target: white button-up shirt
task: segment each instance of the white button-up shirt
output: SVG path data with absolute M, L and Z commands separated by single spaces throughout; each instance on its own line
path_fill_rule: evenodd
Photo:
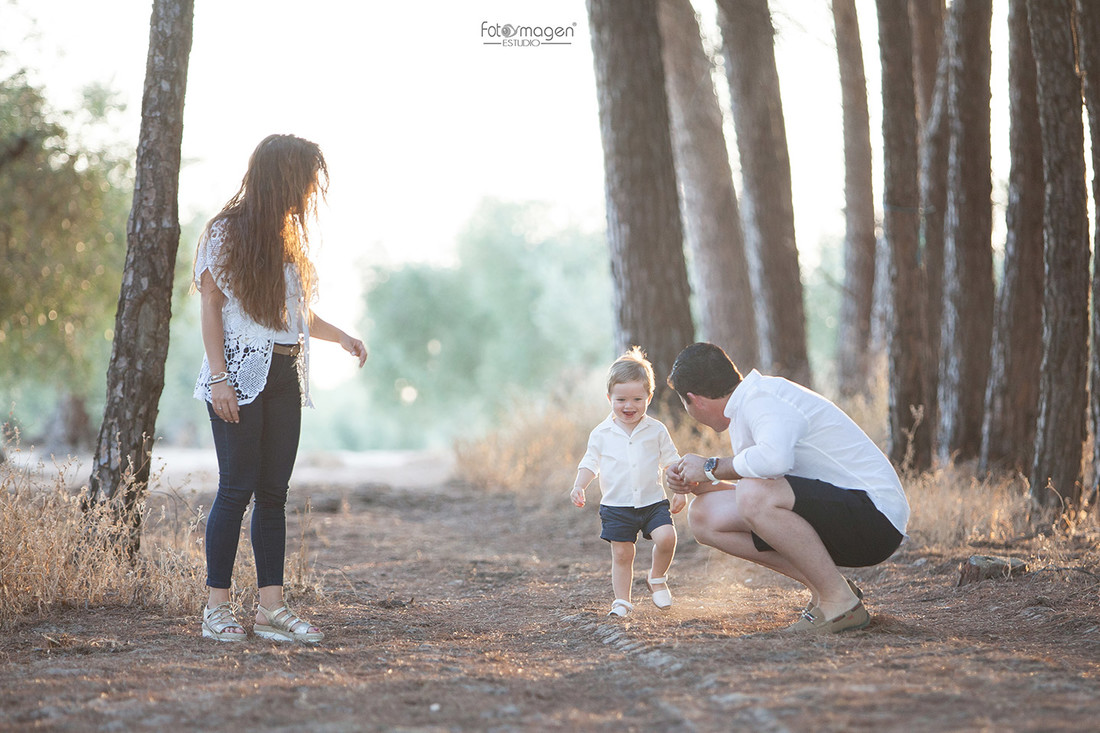
M 825 481 L 838 487 L 865 491 L 875 505 L 901 533 L 905 533 L 910 511 L 899 477 L 886 456 L 846 413 L 823 396 L 780 377 L 764 376 L 754 369 L 738 385 L 728 401 L 724 414 L 730 418 L 729 435 L 734 456 L 733 467 L 741 477 L 772 478 L 790 475 Z
M 590 432 L 587 450 L 578 467 L 588 469 L 599 477 L 602 496 L 601 505 L 640 508 L 654 504 L 666 498 L 662 480 L 663 468 L 680 459 L 667 428 L 659 421 L 646 415 L 629 436 L 616 422 L 613 413 Z

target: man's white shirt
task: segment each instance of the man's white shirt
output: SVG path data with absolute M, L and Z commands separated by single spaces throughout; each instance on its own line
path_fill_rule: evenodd
M 724 415 L 730 419 L 729 436 L 733 453 L 733 467 L 740 476 L 754 478 L 774 478 L 790 475 L 825 481 L 841 488 L 864 490 L 875 505 L 901 533 L 905 535 L 910 509 L 896 471 L 880 449 L 848 415 L 825 397 L 783 378 L 764 376 L 754 369 L 737 385 L 726 406 Z

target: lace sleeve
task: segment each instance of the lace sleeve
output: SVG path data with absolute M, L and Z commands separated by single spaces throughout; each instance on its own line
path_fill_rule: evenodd
M 200 240 L 196 253 L 194 273 L 195 287 L 200 287 L 203 272 L 209 270 L 220 288 L 224 291 L 224 279 L 219 264 L 225 233 L 225 224 L 221 220 L 211 224 L 204 233 Z

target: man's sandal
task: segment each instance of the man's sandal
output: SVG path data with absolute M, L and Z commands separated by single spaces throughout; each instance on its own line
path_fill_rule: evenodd
M 262 606 L 257 606 L 258 610 L 266 617 L 268 624 L 255 623 L 253 632 L 258 636 L 278 641 L 304 642 L 313 643 L 321 641 L 324 637 L 323 633 L 308 623 L 300 618 L 284 604 L 277 609 L 269 610 Z
M 851 590 L 860 602 L 864 598 L 864 594 L 861 588 L 849 578 L 845 578 L 848 585 Z M 802 614 L 810 613 L 815 608 L 815 604 L 809 601 L 804 608 Z M 798 622 L 794 625 L 797 626 Z
M 871 621 L 870 616 L 860 600 L 855 606 L 839 616 L 831 620 L 826 620 L 819 607 L 802 613 L 800 620 L 785 630 L 789 632 L 811 634 L 832 634 L 863 629 L 869 625 Z
M 611 610 L 608 615 L 611 617 L 624 617 L 630 614 L 635 609 L 632 603 L 622 599 L 614 599 Z
M 221 641 L 242 641 L 246 639 L 247 635 L 242 624 L 235 618 L 230 602 L 224 602 L 211 609 L 204 606 L 202 628 L 202 637 L 211 638 Z M 229 629 L 239 629 L 234 632 Z
M 672 604 L 672 597 L 670 592 L 667 588 L 667 576 L 659 578 L 651 578 L 647 572 L 646 584 L 650 591 L 653 603 L 662 610 L 670 608 Z M 661 590 L 654 590 L 654 585 L 660 585 L 665 584 L 666 588 Z

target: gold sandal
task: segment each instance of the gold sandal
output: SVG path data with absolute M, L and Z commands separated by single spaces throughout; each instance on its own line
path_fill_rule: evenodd
M 253 632 L 258 636 L 278 641 L 304 642 L 315 643 L 320 641 L 324 638 L 324 634 L 318 630 L 311 631 L 314 627 L 299 617 L 285 604 L 274 610 L 269 610 L 261 606 L 257 607 L 267 619 L 267 624 L 255 623 Z
M 219 641 L 242 641 L 246 639 L 247 635 L 242 624 L 235 618 L 231 604 L 227 602 L 223 602 L 212 609 L 204 606 L 202 629 L 202 637 L 213 638 Z M 234 628 L 240 629 L 240 631 L 226 631 Z

